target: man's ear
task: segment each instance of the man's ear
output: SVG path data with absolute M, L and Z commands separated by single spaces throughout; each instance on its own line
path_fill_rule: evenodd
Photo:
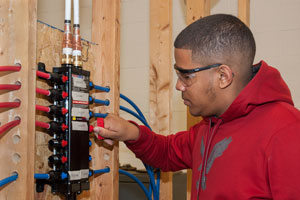
M 218 67 L 218 77 L 219 85 L 220 89 L 224 89 L 231 85 L 231 84 L 233 80 L 234 75 L 232 70 L 229 66 L 225 65 L 222 65 Z

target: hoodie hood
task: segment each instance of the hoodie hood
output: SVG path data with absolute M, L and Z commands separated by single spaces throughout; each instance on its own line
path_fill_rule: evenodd
M 287 85 L 282 78 L 278 70 L 270 66 L 268 66 L 266 62 L 262 61 L 261 62 L 253 66 L 254 77 L 241 92 L 226 111 L 220 116 L 224 122 L 233 120 L 240 117 L 246 115 L 258 106 L 264 104 L 281 101 L 293 105 L 293 103 L 290 91 Z

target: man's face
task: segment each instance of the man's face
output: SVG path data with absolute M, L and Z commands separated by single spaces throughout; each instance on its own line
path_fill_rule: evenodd
M 216 93 L 214 87 L 214 83 L 213 70 L 209 69 L 201 71 L 192 73 L 182 74 L 177 71 L 177 73 L 180 78 L 177 79 L 176 88 L 177 90 L 182 92 L 182 99 L 184 100 L 184 104 L 190 108 L 190 113 L 194 116 L 201 116 L 205 117 L 214 115 L 214 107 L 216 99 Z M 203 67 L 203 65 L 194 63 L 192 61 L 192 51 L 187 49 L 179 49 L 175 48 L 175 56 L 176 66 L 181 69 L 192 69 L 200 67 Z

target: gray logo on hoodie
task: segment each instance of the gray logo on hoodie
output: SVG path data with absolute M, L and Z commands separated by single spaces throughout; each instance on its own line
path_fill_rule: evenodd
M 205 190 L 206 188 L 206 174 L 208 174 L 212 166 L 215 159 L 223 155 L 223 153 L 228 147 L 228 146 L 232 141 L 232 137 L 228 137 L 230 138 L 226 138 L 219 142 L 215 144 L 208 158 L 206 167 L 205 171 L 206 172 L 202 174 L 202 178 L 201 185 L 202 190 Z M 204 153 L 205 147 L 203 139 L 203 137 L 202 136 L 200 151 L 202 158 L 204 158 Z M 200 178 L 197 182 L 197 190 L 199 190 Z M 201 163 L 198 169 L 200 172 L 201 174 L 202 163 Z

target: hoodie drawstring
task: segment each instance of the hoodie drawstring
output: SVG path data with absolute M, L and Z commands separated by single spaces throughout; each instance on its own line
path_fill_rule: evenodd
M 202 165 L 200 175 L 200 179 L 198 193 L 198 197 L 199 199 L 201 188 L 202 190 L 202 184 L 206 182 L 206 176 L 205 178 L 206 173 L 205 173 L 206 171 L 208 156 L 211 144 L 214 136 L 216 132 L 223 120 L 221 119 L 223 118 L 219 118 L 213 129 L 214 130 L 211 130 L 212 126 L 212 120 L 210 117 L 209 122 L 209 127 L 208 132 L 206 136 L 205 149 L 202 161 Z

